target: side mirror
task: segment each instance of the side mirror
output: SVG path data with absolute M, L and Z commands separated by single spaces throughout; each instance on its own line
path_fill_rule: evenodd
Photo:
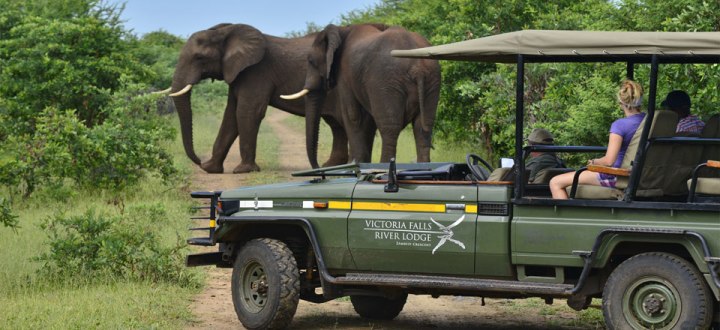
M 398 192 L 399 190 L 399 186 L 397 183 L 397 174 L 395 158 L 391 158 L 389 166 L 388 175 L 388 181 L 384 188 L 385 193 L 386 192 Z

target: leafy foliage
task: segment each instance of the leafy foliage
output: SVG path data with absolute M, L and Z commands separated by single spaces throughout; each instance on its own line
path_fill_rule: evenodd
M 149 67 L 153 75 L 149 78 L 147 82 L 153 89 L 160 90 L 170 87 L 179 52 L 185 41 L 179 37 L 162 30 L 148 33 L 144 35 L 140 38 L 135 46 L 135 55 L 141 63 Z
M 11 191 L 31 195 L 40 185 L 54 190 L 71 183 L 83 188 L 118 190 L 131 186 L 147 175 L 156 174 L 168 180 L 176 171 L 162 143 L 174 138 L 174 132 L 156 113 L 158 96 L 142 95 L 149 88 L 142 83 L 153 82 L 155 75 L 149 65 L 158 59 L 151 50 L 144 53 L 137 50 L 140 44 L 149 49 L 151 44 L 166 48 L 179 47 L 179 38 L 160 32 L 149 35 L 140 43 L 123 29 L 119 19 L 119 8 L 95 0 L 67 0 L 59 1 L 31 0 L 21 4 L 15 1 L 0 0 L 0 32 L 0 150 L 0 183 L 8 186 Z
M 140 205 L 128 209 L 125 213 L 118 215 L 111 215 L 90 210 L 81 215 L 75 216 L 58 215 L 47 220 L 42 226 L 48 236 L 50 251 L 39 256 L 35 259 L 44 263 L 40 272 L 50 278 L 56 278 L 61 281 L 75 280 L 90 281 L 98 281 L 129 280 L 172 283 L 184 286 L 197 286 L 197 280 L 183 264 L 185 243 L 179 241 L 175 246 L 165 246 L 157 228 L 157 224 L 149 223 L 148 219 L 162 219 L 167 213 L 161 205 Z
M 0 224 L 6 227 L 14 228 L 18 228 L 18 217 L 12 211 L 11 204 L 10 200 L 0 197 Z

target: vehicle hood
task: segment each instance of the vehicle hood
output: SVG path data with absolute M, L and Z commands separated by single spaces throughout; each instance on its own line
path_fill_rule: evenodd
M 275 184 L 257 186 L 243 187 L 225 191 L 221 195 L 221 200 L 244 200 L 249 199 L 253 200 L 257 199 L 262 200 L 293 199 L 301 200 L 327 198 L 340 199 L 350 199 L 354 188 L 359 179 L 356 178 L 341 178 L 343 179 L 323 180 L 314 180 L 299 182 L 294 182 Z

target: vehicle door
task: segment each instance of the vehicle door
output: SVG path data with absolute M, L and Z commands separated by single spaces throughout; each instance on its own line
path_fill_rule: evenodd
M 359 270 L 423 273 L 462 274 L 473 274 L 475 267 L 475 251 L 477 208 L 477 186 L 473 184 L 417 184 L 401 183 L 398 192 L 384 192 L 385 184 L 366 181 L 357 184 L 353 194 L 352 207 L 348 221 L 348 241 L 351 254 Z

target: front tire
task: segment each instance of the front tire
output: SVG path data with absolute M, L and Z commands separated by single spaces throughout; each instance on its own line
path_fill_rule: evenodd
M 706 329 L 710 327 L 713 308 L 713 298 L 701 275 L 694 265 L 675 255 L 664 253 L 644 253 L 626 260 L 613 271 L 606 284 L 603 294 L 603 312 L 607 327 L 611 329 Z
M 273 239 L 263 238 L 251 240 L 241 248 L 236 258 L 233 269 L 231 289 L 233 302 L 238 318 L 246 329 L 277 329 L 286 328 L 290 323 L 296 311 L 299 299 L 299 274 L 294 256 L 285 243 Z
M 350 297 L 354 310 L 362 317 L 371 319 L 384 320 L 393 320 L 402 311 L 407 299 L 407 294 L 405 293 L 391 299 L 377 296 L 370 296 L 354 295 Z

